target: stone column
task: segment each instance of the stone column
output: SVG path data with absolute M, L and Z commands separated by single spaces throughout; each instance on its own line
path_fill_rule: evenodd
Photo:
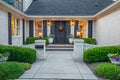
M 51 26 L 47 26 L 47 36 L 49 36 L 51 32 Z
M 75 39 L 74 42 L 74 52 L 73 57 L 74 59 L 79 61 L 83 61 L 83 57 L 84 47 L 84 40 L 79 39 Z
M 37 59 L 45 59 L 46 55 L 46 43 L 45 45 L 46 41 L 44 40 L 35 40 L 35 46 L 37 54 Z
M 71 26 L 71 33 L 74 37 L 74 26 Z

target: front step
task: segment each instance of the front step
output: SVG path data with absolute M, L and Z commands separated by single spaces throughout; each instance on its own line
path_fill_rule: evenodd
M 46 49 L 46 51 L 73 51 L 73 45 L 48 45 Z

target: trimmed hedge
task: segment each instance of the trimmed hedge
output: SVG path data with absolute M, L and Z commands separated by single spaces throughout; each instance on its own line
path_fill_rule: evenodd
M 120 80 L 120 67 L 114 64 L 108 63 L 104 63 L 106 64 L 101 64 L 96 67 L 94 71 L 96 75 L 104 78 L 112 79 L 116 80 Z
M 35 42 L 35 40 L 39 40 L 39 38 L 35 37 L 28 37 L 26 40 L 26 44 L 34 44 Z M 48 38 L 46 37 L 40 39 L 42 40 L 46 40 L 46 45 L 50 44 L 49 43 Z
M 83 39 L 85 43 L 92 44 L 96 45 L 95 44 L 97 43 L 95 38 L 81 38 Z
M 97 62 L 104 62 L 109 61 L 109 59 L 107 55 L 107 54 L 112 53 L 120 53 L 120 46 L 106 46 L 102 47 L 98 47 L 89 49 L 85 51 L 84 52 L 84 61 L 88 63 Z
M 0 64 L 0 80 L 6 80 L 11 79 L 15 79 L 22 75 L 24 72 L 25 71 L 23 67 L 20 63 L 16 62 L 8 62 Z
M 26 40 L 26 44 L 32 44 L 36 42 L 34 41 L 40 39 L 36 37 L 28 37 Z
M 9 52 L 10 52 L 9 61 L 15 61 L 19 62 L 32 63 L 35 61 L 36 61 L 36 51 L 33 49 L 29 48 L 25 48 L 12 46 L 0 46 L 0 53 Z

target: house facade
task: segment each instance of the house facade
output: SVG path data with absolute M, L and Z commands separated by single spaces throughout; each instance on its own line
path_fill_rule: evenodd
M 115 1 L 111 0 L 51 0 L 3 0 L 1 1 L 0 2 L 0 44 L 20 45 L 26 44 L 25 43 L 25 41 L 27 37 L 46 37 L 50 35 L 51 34 L 55 35 L 54 42 L 54 44 L 68 44 L 68 35 L 72 34 L 75 38 L 96 38 L 97 42 L 97 44 L 102 45 L 120 44 L 120 39 L 119 34 L 120 36 L 120 30 L 119 26 L 120 22 L 120 0 Z

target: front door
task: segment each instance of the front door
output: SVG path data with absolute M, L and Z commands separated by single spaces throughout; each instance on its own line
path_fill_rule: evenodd
M 67 44 L 67 37 L 66 30 L 67 26 L 66 28 L 66 22 L 64 21 L 56 21 L 55 24 L 55 44 Z

